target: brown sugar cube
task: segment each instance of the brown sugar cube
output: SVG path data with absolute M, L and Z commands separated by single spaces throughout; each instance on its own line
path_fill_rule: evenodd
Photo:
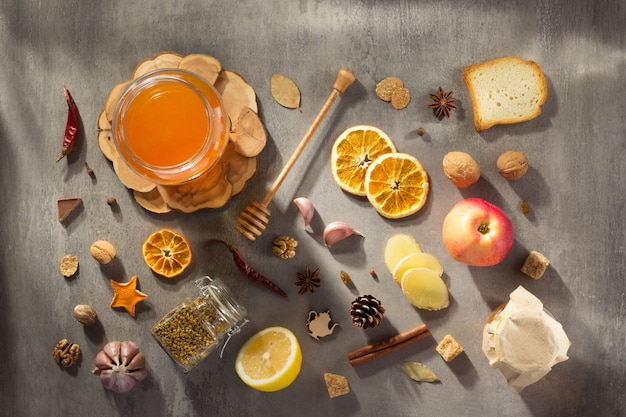
M 446 335 L 441 341 L 436 348 L 437 351 L 442 357 L 446 362 L 449 362 L 463 352 L 463 349 L 459 343 L 450 335 Z
M 350 388 L 346 378 L 344 376 L 330 373 L 324 373 L 324 378 L 330 398 L 333 398 L 347 394 L 350 392 Z
M 540 253 L 536 251 L 531 251 L 529 255 L 523 265 L 521 271 L 525 274 L 536 280 L 541 278 L 546 270 L 549 264 L 549 260 L 545 256 Z

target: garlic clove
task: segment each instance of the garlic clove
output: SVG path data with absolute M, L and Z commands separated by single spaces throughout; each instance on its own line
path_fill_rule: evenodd
M 341 221 L 336 221 L 327 225 L 324 230 L 323 236 L 325 245 L 330 248 L 330 247 L 352 235 L 357 235 L 363 237 L 365 236 L 358 231 L 354 229 L 346 223 Z
M 303 197 L 300 197 L 293 200 L 293 201 L 298 208 L 304 220 L 304 227 L 306 228 L 310 223 L 314 215 L 315 209 L 311 201 L 307 198 Z

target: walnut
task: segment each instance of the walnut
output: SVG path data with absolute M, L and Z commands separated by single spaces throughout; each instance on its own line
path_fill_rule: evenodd
M 480 169 L 477 163 L 469 154 L 462 152 L 449 152 L 444 156 L 443 163 L 443 169 L 445 174 L 453 184 L 460 188 L 465 188 L 475 183 L 480 177 Z
M 500 174 L 505 178 L 509 180 L 516 180 L 522 177 L 528 171 L 528 162 L 526 156 L 523 152 L 515 150 L 511 150 L 501 154 L 496 163 L 497 168 Z
M 98 319 L 97 313 L 91 306 L 83 304 L 78 304 L 80 305 L 76 305 L 73 311 L 74 317 L 82 324 L 86 326 L 90 326 L 94 324 Z
M 56 345 L 52 352 L 52 356 L 53 356 L 56 362 L 65 368 L 69 367 L 73 365 L 77 362 L 81 352 L 78 344 L 71 343 L 66 339 L 61 339 Z
M 295 250 L 298 244 L 298 243 L 294 238 L 287 236 L 282 235 L 278 236 L 274 239 L 272 251 L 275 255 L 283 259 L 289 259 L 294 257 L 296 253 Z
M 107 264 L 112 261 L 116 254 L 116 249 L 112 244 L 107 241 L 101 240 L 93 242 L 90 248 L 90 254 L 101 264 Z

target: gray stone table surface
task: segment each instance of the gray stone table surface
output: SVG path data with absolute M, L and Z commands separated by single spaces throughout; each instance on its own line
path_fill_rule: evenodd
M 2 191 L 0 226 L 0 376 L 0 416 L 322 416 L 617 416 L 626 414 L 625 267 L 625 177 L 626 3 L 620 0 L 332 1 L 157 1 L 1 0 L 0 7 L 0 167 Z M 210 54 L 243 76 L 254 89 L 269 141 L 258 159 L 260 169 L 241 194 L 219 209 L 159 215 L 146 211 L 135 202 L 97 146 L 96 119 L 112 86 L 129 78 L 138 63 L 163 51 Z M 403 220 L 385 220 L 363 199 L 347 195 L 335 185 L 328 166 L 332 142 L 344 129 L 357 124 L 377 125 L 391 136 L 400 151 L 416 155 L 429 173 L 431 190 L 423 210 Z M 539 297 L 563 326 L 572 342 L 568 358 L 543 379 L 520 393 L 509 387 L 500 372 L 491 368 L 481 350 L 481 331 L 488 314 L 520 284 Z M 150 335 L 150 326 L 193 290 L 193 279 L 206 274 L 222 278 L 249 312 L 251 320 L 229 343 L 222 358 L 213 354 L 189 374 L 180 371 Z M 475 132 L 471 101 L 461 76 L 464 66 L 512 54 L 539 62 L 548 80 L 549 97 L 540 116 L 529 122 Z M 470 268 L 451 259 L 442 242 L 441 225 L 447 211 L 464 197 L 481 197 L 501 206 L 510 217 L 517 233 L 513 249 L 501 264 L 489 268 Z M 242 384 L 233 368 L 238 349 L 253 332 L 272 325 L 286 326 L 298 336 L 304 356 L 301 373 L 288 389 L 263 394 Z M 408 233 L 442 262 L 451 296 L 450 307 L 436 313 L 411 307 L 387 271 L 382 257 L 386 239 L 397 233 Z M 236 219 L 244 206 L 261 199 L 328 96 L 338 70 L 346 66 L 356 74 L 357 82 L 338 99 L 272 202 L 269 229 L 254 243 L 235 232 Z M 91 372 L 97 352 L 111 340 L 135 340 L 147 357 L 149 377 L 125 395 L 106 391 Z M 182 278 L 167 281 L 152 274 L 141 257 L 142 243 L 151 232 L 168 226 L 190 239 L 194 261 Z M 351 367 L 346 352 L 422 324 L 428 324 L 432 337 L 366 364 Z M 208 238 L 229 239 L 254 266 L 289 291 L 286 300 L 242 278 L 223 248 L 204 249 Z M 453 150 L 471 153 L 482 169 L 479 183 L 459 191 L 442 173 L 442 156 Z M 387 307 L 381 326 L 365 331 L 351 324 L 348 306 L 358 294 L 373 294 Z M 138 274 L 141 290 L 150 296 L 138 305 L 136 318 L 109 305 L 113 293 L 108 279 L 125 281 Z M 56 164 L 67 116 L 62 85 L 69 87 L 81 112 L 79 144 L 69 157 Z M 375 97 L 375 83 L 392 74 L 402 79 L 413 96 L 407 108 L 398 111 Z M 269 83 L 273 72 L 293 78 L 302 92 L 301 111 L 282 108 L 271 97 Z M 500 177 L 494 165 L 498 155 L 513 148 L 528 155 L 530 172 L 514 183 Z M 333 335 L 317 341 L 307 335 L 306 320 L 310 310 L 329 311 L 339 326 Z M 344 220 L 363 233 L 328 250 L 322 243 L 322 228 L 333 220 Z M 61 337 L 81 345 L 80 364 L 66 371 L 55 364 L 50 352 Z M 453 91 L 460 108 L 447 119 L 437 120 L 427 105 L 438 86 Z M 400 370 L 404 361 L 423 361 L 442 379 L 440 384 L 415 383 Z M 530 249 L 543 253 L 552 262 L 544 277 L 534 281 L 519 271 Z M 89 256 L 90 243 L 102 238 L 118 247 L 116 262 L 103 268 Z M 322 285 L 314 294 L 297 295 L 296 274 L 308 267 L 321 269 Z M 299 240 L 297 257 L 283 261 L 271 253 L 271 242 L 280 233 Z M 434 351 L 437 341 L 452 333 L 466 352 L 448 364 Z M 352 389 L 348 395 L 330 399 L 323 381 L 325 371 L 346 376 Z M 82 197 L 83 207 L 67 224 L 57 221 L 57 198 Z M 91 304 L 99 314 L 99 325 L 86 329 L 71 316 L 74 305 Z M 292 199 L 303 196 L 312 200 L 318 212 L 308 232 Z M 80 273 L 69 281 L 59 274 L 59 259 L 68 252 L 80 257 Z M 352 276 L 354 287 L 348 287 L 338 278 L 342 269 Z M 525 199 L 532 211 L 523 215 L 518 206 Z M 119 207 L 113 211 L 105 201 L 116 197 Z M 94 178 L 86 174 L 85 161 L 94 169 Z M 418 126 L 427 129 L 423 137 L 416 134 Z

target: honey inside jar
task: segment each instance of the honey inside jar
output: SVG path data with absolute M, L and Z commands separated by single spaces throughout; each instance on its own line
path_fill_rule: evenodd
M 124 162 L 136 173 L 154 182 L 166 185 L 178 185 L 196 178 L 209 170 L 221 157 L 228 142 L 228 121 L 221 98 L 213 86 L 193 73 L 181 70 L 168 69 L 154 71 L 134 80 L 121 96 L 115 110 L 112 123 L 115 144 Z

